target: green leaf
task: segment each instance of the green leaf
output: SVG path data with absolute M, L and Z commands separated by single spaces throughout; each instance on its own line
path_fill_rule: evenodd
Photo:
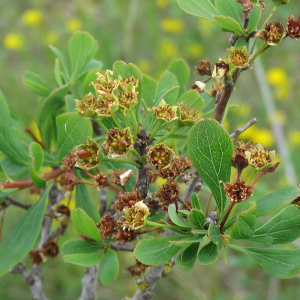
M 105 254 L 104 261 L 99 274 L 99 278 L 101 282 L 104 286 L 106 286 L 110 284 L 117 278 L 119 270 L 119 264 L 116 252 L 110 249 L 107 249 L 107 251 Z
M 219 249 L 223 248 L 222 247 L 222 239 L 220 231 L 220 228 L 213 224 L 210 224 L 208 231 L 208 236 L 211 241 L 215 244 L 216 244 Z
M 29 163 L 28 165 L 29 169 L 29 173 L 33 181 L 34 185 L 38 188 L 42 188 L 46 185 L 47 181 L 41 178 L 38 174 L 39 171 L 43 164 L 44 156 L 43 150 L 39 144 L 35 142 L 32 142 L 29 148 Z
M 231 164 L 231 159 L 233 152 L 233 146 L 232 141 L 229 135 L 217 121 L 210 119 L 204 119 L 193 126 L 190 131 L 188 137 L 188 150 L 192 161 L 198 172 L 205 182 L 208 185 L 212 192 L 220 213 L 221 217 L 223 213 L 226 205 L 226 194 L 223 185 L 220 181 L 225 182 L 229 182 L 230 178 Z
M 179 246 L 188 246 L 194 243 L 198 243 L 203 240 L 203 235 L 197 234 L 199 235 L 188 235 L 180 240 L 175 240 L 177 241 L 170 240 L 170 243 L 172 243 Z
M 252 237 L 254 233 L 255 229 L 256 219 L 256 215 L 257 207 L 255 202 L 250 202 L 249 204 L 249 208 L 243 212 L 238 215 L 235 223 L 232 230 L 231 234 L 231 238 L 234 239 L 248 239 Z
M 15 163 L 23 165 L 27 165 L 27 152 L 16 137 L 13 129 L 11 116 L 8 105 L 7 105 L 4 94 L 0 93 L 0 151 L 10 160 Z
M 256 200 L 257 206 L 257 217 L 263 216 L 273 212 L 273 211 L 278 210 L 284 207 L 290 203 L 296 198 L 299 196 L 299 188 L 296 186 L 287 186 L 274 191 L 268 194 L 262 198 L 257 201 Z
M 171 236 L 169 237 L 153 239 L 148 239 L 142 240 L 138 243 L 134 252 L 135 257 L 140 261 L 145 264 L 150 265 L 154 265 L 156 266 L 165 263 L 175 255 L 181 247 L 181 245 L 177 245 L 169 242 L 179 240 L 183 238 L 182 236 Z
M 104 251 L 100 251 L 101 247 L 98 243 L 94 243 L 84 240 L 72 239 L 63 244 L 62 250 L 64 255 L 64 260 L 71 263 L 82 266 L 89 267 L 93 266 L 99 263 L 103 257 Z
M 198 262 L 205 265 L 210 264 L 216 261 L 218 257 L 218 249 L 217 245 L 212 242 L 210 242 L 202 248 L 200 250 L 198 254 Z
M 192 208 L 196 209 L 201 210 L 200 203 L 197 193 L 194 192 L 191 196 L 191 198 Z
M 167 68 L 167 70 L 174 74 L 177 78 L 180 87 L 179 94 L 179 95 L 183 94 L 185 91 L 185 87 L 190 75 L 190 70 L 188 64 L 182 59 L 173 59 L 175 60 L 171 61 Z
M 204 228 L 206 218 L 204 213 L 197 209 L 192 209 L 192 210 L 188 217 L 188 221 L 193 225 L 198 228 Z
M 186 105 L 190 105 L 191 110 L 192 109 L 196 109 L 199 111 L 205 106 L 205 102 L 203 99 L 196 90 L 191 90 L 184 93 L 180 96 L 176 102 L 178 104 L 182 102 Z
M 67 155 L 68 151 L 73 149 L 76 146 L 83 143 L 87 138 L 93 134 L 93 130 L 92 125 L 89 119 L 83 117 L 76 112 L 70 112 L 57 116 L 56 120 L 57 132 L 57 152 L 58 160 L 61 161 L 63 157 Z
M 72 74 L 71 78 L 76 79 L 91 60 L 97 52 L 98 46 L 98 42 L 89 34 L 85 32 L 75 32 L 69 41 L 69 54 L 71 62 L 72 70 Z
M 213 17 L 211 16 L 215 15 L 219 15 L 218 11 L 216 9 L 210 1 L 211 0 L 177 0 L 178 3 L 181 9 L 185 11 L 187 13 L 193 15 L 213 21 L 214 21 Z
M 94 70 L 95 71 L 100 71 L 102 69 L 103 65 L 104 64 L 100 61 L 95 59 L 91 59 L 87 64 L 83 70 L 83 72 L 86 72 Z
M 0 194 L 0 203 L 7 197 L 13 193 L 19 190 L 18 188 L 13 188 L 15 189 L 9 189 L 2 192 L 1 190 Z
M 48 97 L 51 92 L 51 89 L 43 79 L 37 74 L 33 72 L 28 72 L 23 75 L 23 80 L 27 88 L 33 92 L 39 95 L 44 97 Z
M 137 79 L 139 80 L 139 87 L 142 85 L 143 81 L 143 77 L 141 73 L 141 72 L 137 66 L 131 63 L 127 64 L 123 61 L 116 61 L 113 65 L 113 71 L 115 79 L 116 77 L 117 79 L 120 74 L 121 77 L 128 78 L 132 76 Z
M 158 82 L 153 78 L 147 75 L 143 75 L 143 80 L 142 97 L 143 97 L 146 104 L 149 108 L 153 107 L 155 99 L 155 95 L 156 89 Z
M 52 50 L 59 60 L 59 61 L 61 64 L 64 70 L 66 79 L 70 78 L 69 77 L 69 73 L 68 69 L 69 70 L 67 62 L 64 56 L 61 52 L 60 50 L 55 47 L 51 45 L 49 45 L 50 49 Z
M 245 34 L 245 33 L 241 26 L 237 21 L 230 17 L 220 16 L 215 16 L 215 22 L 223 28 L 231 32 L 236 33 Z
M 265 224 L 254 232 L 254 234 L 251 239 L 252 241 L 259 242 L 263 243 L 269 246 L 277 244 L 285 244 L 293 241 L 300 237 L 300 212 L 299 208 L 293 205 L 294 206 L 289 206 L 285 208 L 281 211 Z
M 235 47 L 240 49 L 241 48 L 245 46 L 247 49 L 248 47 L 248 43 L 244 38 L 240 38 L 236 41 L 235 46 Z
M 60 63 L 58 58 L 55 59 L 54 74 L 55 80 L 58 85 L 59 86 L 63 86 L 62 76 L 60 68 Z
M 167 104 L 172 105 L 174 104 L 178 96 L 179 90 L 179 84 L 176 76 L 170 72 L 169 71 L 165 71 L 160 78 L 156 89 L 155 100 L 156 98 L 155 106 L 157 106 L 160 100 L 163 98 Z
M 177 257 L 175 261 L 177 267 L 183 271 L 186 274 L 192 269 L 197 258 L 197 254 L 200 246 L 200 243 L 195 243 L 190 245 L 180 253 Z
M 85 77 L 83 85 L 83 95 L 85 95 L 89 93 L 90 91 L 92 94 L 96 94 L 94 86 L 90 83 L 93 82 L 97 79 L 97 76 L 95 72 L 93 71 L 90 72 L 89 71 Z M 73 100 L 74 104 L 76 103 Z
M 58 114 L 60 109 L 65 105 L 64 97 L 69 91 L 71 87 L 71 83 L 60 87 L 52 92 L 48 98 L 44 100 L 42 105 L 38 112 L 36 121 L 45 147 L 48 152 L 50 150 L 51 140 L 55 136 L 56 132 L 55 119 Z
M 39 236 L 42 222 L 43 222 L 46 205 L 48 194 L 53 184 L 49 184 L 39 199 L 26 213 L 10 233 L 5 240 L 1 243 L 0 248 L 0 276 L 1 276 L 23 259 L 29 252 L 32 248 L 38 236 Z
M 172 222 L 178 226 L 185 228 L 193 228 L 194 226 L 190 224 L 177 214 L 173 206 L 171 204 L 168 209 L 169 217 Z
M 221 15 L 230 17 L 236 21 L 240 24 L 241 24 L 240 15 L 239 16 L 238 5 L 239 5 L 236 0 L 215 0 L 215 5 L 217 10 L 218 10 Z
M 290 278 L 295 276 L 299 274 L 300 270 L 300 249 L 285 250 L 283 249 L 258 248 L 245 248 L 230 244 L 227 245 L 232 248 L 242 252 L 248 255 L 254 259 L 257 263 L 261 265 L 265 268 L 273 275 L 279 278 Z
M 87 214 L 88 216 L 92 218 L 95 223 L 99 223 L 100 217 L 99 212 L 95 204 L 88 191 L 87 187 L 83 184 L 78 184 L 80 185 L 76 185 L 76 208 L 80 208 L 84 210 Z
M 252 11 L 251 14 L 248 24 L 248 29 L 247 27 L 248 34 L 251 34 L 255 29 L 258 25 L 260 20 L 261 14 L 261 9 L 260 5 L 256 6 L 255 6 Z
M 94 240 L 100 243 L 100 245 L 104 245 L 100 234 L 98 229 L 95 224 L 95 223 L 87 214 L 87 213 L 80 208 L 79 208 L 72 210 L 71 215 L 72 221 L 75 227 L 80 233 L 85 235 L 89 238 Z
M 23 165 L 17 164 L 14 163 L 9 160 L 5 159 L 1 159 L 3 160 L 0 160 L 1 166 L 1 171 L 6 179 L 18 180 L 28 174 L 28 167 Z

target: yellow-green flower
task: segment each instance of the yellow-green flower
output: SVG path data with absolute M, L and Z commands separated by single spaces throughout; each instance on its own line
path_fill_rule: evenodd
M 184 22 L 181 19 L 177 18 L 164 18 L 161 23 L 161 27 L 164 31 L 172 33 L 179 33 L 183 30 L 184 26 Z
M 178 53 L 178 49 L 176 45 L 172 40 L 168 39 L 164 39 L 161 44 L 160 47 L 160 56 L 164 58 L 171 58 L 177 55 Z
M 25 11 L 22 16 L 21 19 L 23 23 L 24 24 L 28 26 L 36 27 L 40 25 L 42 21 L 43 17 L 41 11 L 36 9 L 30 9 L 26 11 Z
M 270 167 L 274 164 L 275 158 L 275 150 L 271 151 L 267 151 L 261 144 L 258 144 L 250 150 L 245 152 L 245 155 L 248 160 L 248 163 L 257 170 L 261 170 L 266 169 Z
M 161 7 L 159 8 L 164 8 L 165 7 L 169 4 L 169 0 L 156 0 L 157 6 Z
M 82 25 L 82 23 L 79 19 L 75 18 L 73 18 L 69 20 L 66 24 L 66 29 L 69 31 L 73 32 L 81 29 Z
M 177 110 L 177 106 L 169 106 L 169 104 L 166 104 L 165 100 L 163 99 L 161 99 L 159 103 L 158 107 L 153 107 L 153 109 L 155 116 L 158 120 L 161 120 L 168 123 L 178 119 L 177 115 L 176 114 Z
M 8 49 L 16 50 L 22 48 L 23 46 L 23 39 L 21 35 L 17 33 L 8 33 L 4 38 L 3 43 L 5 48 Z

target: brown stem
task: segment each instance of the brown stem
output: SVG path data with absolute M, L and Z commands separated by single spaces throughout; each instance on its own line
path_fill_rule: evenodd
M 250 127 L 257 122 L 256 118 L 254 118 L 251 120 L 243 126 L 240 128 L 239 128 L 234 132 L 230 135 L 231 139 L 234 141 L 237 136 L 238 136 L 245 131 Z
M 208 201 L 206 212 L 206 219 L 208 217 L 209 213 L 209 209 L 213 194 L 214 193 L 211 193 Z
M 233 201 L 231 201 L 229 205 L 226 213 L 221 222 L 219 226 L 220 227 L 220 231 L 221 231 L 230 213 L 232 209 L 236 203 Z
M 117 251 L 125 251 L 132 252 L 135 250 L 133 249 L 135 248 L 122 245 L 116 244 L 112 244 L 111 243 L 110 248 Z
M 191 209 L 184 201 L 179 198 L 178 198 L 177 202 L 178 201 L 189 211 L 191 211 Z
M 95 176 L 93 175 L 87 171 L 83 169 L 80 169 L 81 173 L 82 172 L 89 177 L 93 179 L 95 179 Z
M 44 145 L 42 141 L 38 140 L 34 133 L 32 132 L 30 128 L 26 127 L 25 129 L 25 133 L 26 132 L 31 136 L 33 140 L 37 143 L 44 149 L 45 149 Z
M 143 234 L 151 232 L 162 229 L 161 227 L 154 227 L 156 228 L 152 228 L 147 230 L 136 230 L 135 232 L 138 234 Z
M 25 203 L 22 202 L 17 200 L 10 197 L 6 197 L 2 202 L 1 205 L 5 208 L 9 206 L 10 205 L 14 205 L 21 208 L 28 210 L 31 206 L 31 204 Z

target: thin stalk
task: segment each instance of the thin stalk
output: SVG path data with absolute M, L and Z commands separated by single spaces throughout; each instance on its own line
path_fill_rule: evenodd
M 233 201 L 231 201 L 229 205 L 226 213 L 221 222 L 219 228 L 220 226 L 220 231 L 221 231 L 231 211 L 236 203 Z
M 134 125 L 134 137 L 136 140 L 138 129 L 139 131 L 139 125 L 137 121 L 136 117 L 133 111 L 131 109 L 130 111 L 130 115 L 133 121 Z
M 139 153 L 134 149 L 130 151 L 132 151 L 132 152 L 137 158 L 140 164 L 143 165 L 143 160 Z
M 103 159 L 102 157 L 102 161 L 117 162 L 121 163 L 125 163 L 130 164 L 138 168 L 142 167 L 141 166 L 140 164 L 135 162 L 128 159 L 116 159 L 104 157 Z
M 179 198 L 177 201 L 178 201 L 189 211 L 191 211 L 191 209 L 184 201 Z
M 120 130 L 124 130 L 123 129 L 115 115 L 113 115 L 112 118 L 115 123 Z
M 260 54 L 268 47 L 268 44 L 266 43 L 264 43 L 258 50 L 254 55 L 252 59 L 251 60 L 253 63 L 255 60 L 258 56 Z
M 278 4 L 274 6 L 271 12 L 265 21 L 262 26 L 262 30 L 263 29 L 265 28 L 267 23 L 273 15 L 274 14 L 276 10 L 279 5 L 280 4 Z
M 178 123 L 177 125 L 176 125 L 167 133 L 155 142 L 155 145 L 160 143 L 162 142 L 178 130 L 182 127 L 182 125 Z
M 152 133 L 150 137 L 150 141 L 152 141 L 154 138 L 157 132 L 159 131 L 162 124 L 162 121 L 160 120 L 158 120 L 156 125 L 155 128 L 154 128 Z
M 2 231 L 4 220 L 6 209 L 4 209 L 1 217 L 0 230 L 0 242 L 1 240 Z
M 247 181 L 247 185 L 248 184 L 250 185 L 255 179 L 258 174 L 259 171 L 255 169 L 253 169 L 253 170 L 249 177 Z
M 162 227 L 154 227 L 156 228 L 152 228 L 147 230 L 136 230 L 135 232 L 139 234 L 143 234 L 151 232 L 158 230 L 162 229 L 160 228 Z
M 150 221 L 147 220 L 146 223 L 146 225 L 155 227 L 164 228 L 176 229 L 177 230 L 181 228 L 178 226 L 163 224 L 158 223 Z

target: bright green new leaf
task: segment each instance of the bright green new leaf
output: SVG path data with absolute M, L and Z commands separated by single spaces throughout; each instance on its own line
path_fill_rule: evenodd
M 87 214 L 87 213 L 80 208 L 76 208 L 78 209 L 74 209 L 71 213 L 71 218 L 73 223 L 75 227 L 80 233 L 85 235 L 89 238 L 94 240 L 100 243 L 100 245 L 104 245 L 100 234 L 98 229 L 95 224 L 95 223 Z
M 56 120 L 57 134 L 57 144 L 58 160 L 61 161 L 63 157 L 67 155 L 69 150 L 72 150 L 76 146 L 83 143 L 87 138 L 93 134 L 93 130 L 92 125 L 90 120 L 80 115 L 76 112 L 70 112 L 57 116 Z
M 230 178 L 231 164 L 231 159 L 233 152 L 233 146 L 232 141 L 229 135 L 221 125 L 217 121 L 210 119 L 204 119 L 193 126 L 190 131 L 188 137 L 188 150 L 192 161 L 198 172 L 208 186 L 211 190 L 213 194 L 221 216 L 223 214 L 226 204 L 226 195 L 223 184 L 219 181 L 225 182 L 229 182 Z
M 217 245 L 212 242 L 210 242 L 202 248 L 200 250 L 198 254 L 198 262 L 205 265 L 210 264 L 216 261 L 218 257 L 218 249 Z
M 208 231 L 208 237 L 213 243 L 217 245 L 218 249 L 221 249 L 222 247 L 222 239 L 220 231 L 220 228 L 213 224 L 210 224 Z
M 241 24 L 240 16 L 239 14 L 238 5 L 239 5 L 236 0 L 215 0 L 215 5 L 217 10 L 218 10 L 221 15 L 230 17 L 232 18 L 240 24 Z
M 119 264 L 116 252 L 110 249 L 107 249 L 107 253 L 106 251 L 104 258 L 104 261 L 100 270 L 99 277 L 100 280 L 103 285 L 106 286 L 110 284 L 117 278 L 119 270 Z
M 248 47 L 248 43 L 245 39 L 241 38 L 240 38 L 236 41 L 235 46 L 235 47 L 240 49 L 245 46 L 247 49 Z
M 190 224 L 177 214 L 173 206 L 171 204 L 168 209 L 169 217 L 172 222 L 178 226 L 185 228 L 193 228 L 194 226 Z
M 36 240 L 40 233 L 41 225 L 44 218 L 44 214 L 46 207 L 46 203 L 49 192 L 53 184 L 49 184 L 39 199 L 26 213 L 6 238 L 0 245 L 0 276 L 1 276 L 23 259 L 29 252 L 32 248 Z
M 254 233 L 255 229 L 256 219 L 256 215 L 257 207 L 255 202 L 251 202 L 249 203 L 250 207 L 248 209 L 238 215 L 235 223 L 232 229 L 231 235 L 232 239 L 248 239 L 252 237 Z
M 104 252 L 99 244 L 83 240 L 76 239 L 72 239 L 63 244 L 62 250 L 64 255 L 64 260 L 71 263 L 82 266 L 89 267 L 93 266 L 99 263 L 103 256 Z
M 57 58 L 55 59 L 54 74 L 55 80 L 58 85 L 59 86 L 63 86 L 62 74 L 61 72 L 59 59 Z
M 134 254 L 137 259 L 143 263 L 149 265 L 160 265 L 166 262 L 174 256 L 182 246 L 174 244 L 169 242 L 179 240 L 183 238 L 183 236 L 170 236 L 170 237 L 151 239 L 145 239 L 140 241 L 137 245 Z
M 204 213 L 197 209 L 192 209 L 192 210 L 188 217 L 188 221 L 193 225 L 198 228 L 204 228 L 206 218 Z
M 181 9 L 185 11 L 187 13 L 193 15 L 210 20 L 210 21 L 214 21 L 213 17 L 211 16 L 218 15 L 219 15 L 219 13 L 212 3 L 208 0 L 177 0 L 178 3 Z
M 221 27 L 227 31 L 235 33 L 245 34 L 245 33 L 241 26 L 237 21 L 230 17 L 220 16 L 215 16 L 214 18 L 216 23 L 221 26 Z
M 103 65 L 104 64 L 100 61 L 92 58 L 87 64 L 83 70 L 84 73 L 90 71 L 94 71 L 96 74 L 96 71 L 100 71 L 102 69 Z
M 190 105 L 190 109 L 196 109 L 199 111 L 205 106 L 205 102 L 203 99 L 196 90 L 191 90 L 184 93 L 180 96 L 176 102 L 178 104 L 182 102 L 186 105 Z
M 179 94 L 180 95 L 184 93 L 185 91 L 185 86 L 189 78 L 190 72 L 190 70 L 188 64 L 182 59 L 173 59 L 175 60 L 171 61 L 167 68 L 168 72 L 169 71 L 176 76 L 180 87 Z
M 67 61 L 61 51 L 55 47 L 51 45 L 49 45 L 50 48 L 54 53 L 56 55 L 64 70 L 65 74 L 64 73 L 66 81 L 69 79 L 69 69 Z
M 281 249 L 259 248 L 245 248 L 230 244 L 227 245 L 232 248 L 245 253 L 253 258 L 257 263 L 261 265 L 265 268 L 273 275 L 279 278 L 290 278 L 295 276 L 300 273 L 300 249 L 295 249 L 289 250 Z
M 156 89 L 158 82 L 153 78 L 147 75 L 143 75 L 143 81 L 142 96 L 146 104 L 149 108 L 153 107 L 155 99 L 155 95 Z
M 93 82 L 97 79 L 96 71 L 91 71 L 86 74 L 83 84 L 83 92 L 82 97 L 87 94 L 91 92 L 92 94 L 96 95 L 95 87 L 90 83 Z M 76 103 L 73 100 L 74 104 Z
M 257 217 L 263 216 L 273 212 L 273 211 L 278 210 L 284 207 L 290 203 L 296 198 L 299 196 L 299 188 L 296 186 L 287 186 L 274 191 L 268 194 L 262 198 L 256 201 L 257 205 Z
M 251 14 L 248 24 L 248 29 L 247 27 L 248 33 L 249 34 L 251 34 L 255 29 L 258 25 L 260 20 L 262 10 L 260 5 L 256 6 L 255 6 L 252 11 Z
M 33 72 L 28 72 L 23 75 L 23 80 L 27 88 L 36 94 L 40 96 L 47 97 L 50 95 L 51 91 L 51 89 L 43 79 L 37 74 Z
M 251 239 L 252 241 L 261 242 L 269 246 L 277 244 L 285 244 L 293 241 L 300 237 L 300 209 L 293 205 L 294 206 L 289 206 L 285 208 L 281 211 L 265 224 L 254 232 L 254 234 Z
M 28 160 L 29 173 L 33 181 L 34 185 L 38 188 L 42 188 L 47 184 L 46 180 L 42 179 L 39 175 L 38 173 L 43 164 L 44 156 L 43 150 L 41 146 L 37 143 L 36 142 L 32 142 L 29 148 L 29 162 Z
M 174 104 L 177 99 L 179 91 L 179 85 L 177 77 L 172 73 L 168 71 L 165 71 L 160 78 L 158 83 L 157 85 L 155 97 L 156 101 L 155 102 L 155 106 L 158 106 L 159 100 L 164 99 L 167 104 L 172 105 Z
M 137 66 L 131 63 L 127 64 L 123 61 L 116 61 L 113 65 L 113 71 L 115 79 L 116 77 L 117 79 L 120 74 L 121 77 L 128 78 L 132 76 L 136 79 L 140 80 L 139 81 L 139 87 L 142 86 L 143 81 L 143 77 L 141 73 L 141 72 Z
M 191 196 L 191 199 L 192 207 L 195 209 L 201 210 L 200 203 L 197 193 L 194 192 Z
M 197 254 L 200 246 L 200 243 L 195 243 L 190 245 L 180 253 L 177 257 L 175 261 L 177 267 L 183 271 L 186 274 L 192 269 L 197 258 Z
M 81 73 L 97 52 L 98 47 L 98 43 L 91 35 L 86 32 L 75 32 L 69 41 L 69 54 L 71 62 L 72 70 L 72 74 L 71 78 L 76 79 Z

